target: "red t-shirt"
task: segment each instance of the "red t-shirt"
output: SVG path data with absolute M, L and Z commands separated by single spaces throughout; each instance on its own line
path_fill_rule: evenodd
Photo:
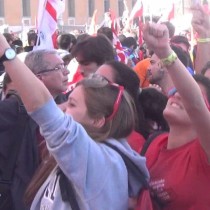
M 178 148 L 168 150 L 166 147 L 168 138 L 168 134 L 162 134 L 154 140 L 149 147 L 146 153 L 147 161 L 147 165 L 149 169 L 151 177 L 150 185 L 158 199 L 163 205 L 163 210 L 210 210 L 210 165 L 208 162 L 207 157 L 198 140 L 194 140 Z M 178 135 L 177 138 L 178 141 Z
M 127 139 L 129 144 L 133 150 L 134 150 L 138 153 L 140 153 L 141 150 L 145 142 L 145 138 L 139 133 L 135 131 L 132 131 L 132 132 L 128 137 Z

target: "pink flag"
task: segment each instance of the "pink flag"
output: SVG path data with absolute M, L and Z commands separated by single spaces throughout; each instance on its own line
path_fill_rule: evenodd
M 35 49 L 53 49 L 54 47 L 53 40 L 55 36 L 57 28 L 57 20 L 60 15 L 64 12 L 65 8 L 65 4 L 64 0 L 39 0 L 38 17 L 38 38 L 40 42 L 40 45 L 35 47 Z
M 168 15 L 168 21 L 171 21 L 169 20 L 174 19 L 175 11 L 174 4 L 173 2 L 172 7 Z
M 137 1 L 134 6 L 130 14 L 130 15 L 129 19 L 132 20 L 137 17 L 141 17 L 143 14 L 143 4 L 141 0 L 137 0 Z

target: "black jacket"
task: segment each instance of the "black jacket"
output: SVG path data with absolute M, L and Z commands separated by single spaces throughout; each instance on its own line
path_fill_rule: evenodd
M 9 159 L 16 149 L 14 146 L 16 141 L 18 141 L 20 146 L 18 146 L 18 152 L 12 178 L 12 192 L 15 210 L 25 210 L 25 208 L 22 201 L 24 192 L 34 173 L 38 166 L 39 162 L 39 154 L 38 150 L 36 134 L 38 127 L 36 123 L 29 117 L 19 98 L 15 95 L 11 95 L 10 97 L 0 102 L 0 180 L 7 167 Z M 20 119 L 24 122 L 24 126 L 20 126 Z

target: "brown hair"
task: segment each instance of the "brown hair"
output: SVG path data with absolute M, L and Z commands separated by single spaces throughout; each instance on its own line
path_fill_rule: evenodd
M 118 110 L 112 120 L 106 121 L 103 127 L 97 129 L 87 125 L 83 125 L 89 135 L 96 141 L 104 141 L 108 138 L 113 138 L 118 139 L 127 137 L 132 131 L 134 129 L 135 123 L 134 103 L 128 93 L 124 90 L 122 97 Z M 95 119 L 103 117 L 107 117 L 111 115 L 113 111 L 113 106 L 119 92 L 119 88 L 117 86 L 111 85 L 106 81 L 102 81 L 98 79 L 94 78 L 90 79 L 87 78 L 77 83 L 77 86 L 82 86 L 84 90 L 85 100 L 89 116 Z M 37 192 L 41 186 L 47 178 L 51 172 L 56 166 L 56 162 L 52 156 L 48 154 L 49 155 L 45 155 L 44 159 L 42 163 L 38 169 L 26 191 L 25 196 L 25 202 L 27 205 L 31 204 Z M 47 154 L 47 148 L 45 154 Z
M 88 113 L 91 118 L 96 119 L 104 116 L 106 118 L 112 114 L 115 101 L 119 92 L 119 88 L 117 86 L 111 85 L 106 81 L 104 82 L 95 78 L 87 78 L 77 83 L 77 86 L 81 85 L 84 87 L 85 101 L 87 107 Z M 94 140 L 99 141 L 103 141 L 109 138 L 113 138 L 118 139 L 127 137 L 131 133 L 134 128 L 135 124 L 135 106 L 133 101 L 129 94 L 124 90 L 123 92 L 122 99 L 120 103 L 119 108 L 114 118 L 110 121 L 106 121 L 103 127 L 97 130 L 95 127 L 93 131 L 89 126 L 83 125 L 88 133 Z M 99 77 L 99 75 L 96 76 Z

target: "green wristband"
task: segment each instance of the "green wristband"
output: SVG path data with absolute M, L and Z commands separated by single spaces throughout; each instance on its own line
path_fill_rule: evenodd
M 197 41 L 199 43 L 205 43 L 210 42 L 210 38 L 198 38 Z
M 165 66 L 169 66 L 173 64 L 177 59 L 177 56 L 175 52 L 173 50 L 172 53 L 167 57 L 163 59 L 161 59 L 161 61 L 164 67 Z

